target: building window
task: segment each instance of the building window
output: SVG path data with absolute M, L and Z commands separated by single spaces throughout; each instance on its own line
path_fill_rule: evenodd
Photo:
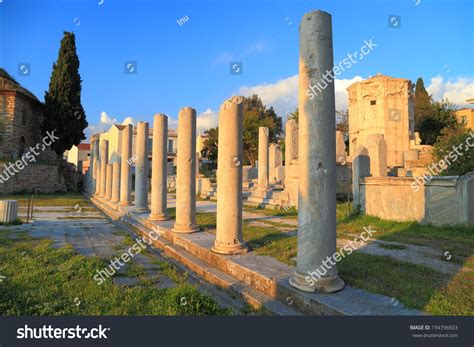
M 370 103 L 371 106 L 376 105 L 376 100 L 371 100 Z
M 168 140 L 168 153 L 174 153 L 174 141 L 172 140 Z

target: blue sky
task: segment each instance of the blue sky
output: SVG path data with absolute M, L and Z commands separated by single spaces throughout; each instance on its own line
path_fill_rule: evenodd
M 449 0 L 345 1 L 339 0 L 321 1 L 299 0 L 277 1 L 233 1 L 69 0 L 0 0 L 0 65 L 42 100 L 50 78 L 52 64 L 56 59 L 63 31 L 75 31 L 80 65 L 80 73 L 83 80 L 82 101 L 90 124 L 100 130 L 100 120 L 107 126 L 114 118 L 121 122 L 126 117 L 142 120 L 151 120 L 154 113 L 163 112 L 175 118 L 180 107 L 191 106 L 197 109 L 202 127 L 214 125 L 218 106 L 232 94 L 261 92 L 265 103 L 274 106 L 282 117 L 296 106 L 296 77 L 298 70 L 298 25 L 303 13 L 316 9 L 328 11 L 333 17 L 334 62 L 345 59 L 348 53 L 359 50 L 366 40 L 372 39 L 377 46 L 369 55 L 339 76 L 339 108 L 344 108 L 344 88 L 356 78 L 365 78 L 378 73 L 415 80 L 421 75 L 436 97 L 447 96 L 460 103 L 474 93 L 473 16 L 473 0 Z M 237 75 L 230 74 L 230 61 L 242 61 L 244 73 Z M 137 61 L 137 74 L 124 74 L 125 61 Z M 18 75 L 18 63 L 30 63 L 31 76 Z M 388 27 L 388 15 L 401 16 L 400 28 Z M 177 21 L 185 16 L 189 19 L 180 25 Z

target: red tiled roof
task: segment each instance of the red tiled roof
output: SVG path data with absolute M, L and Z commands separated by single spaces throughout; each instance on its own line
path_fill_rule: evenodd
M 78 145 L 78 149 L 81 150 L 90 150 L 90 144 L 88 143 L 82 143 Z

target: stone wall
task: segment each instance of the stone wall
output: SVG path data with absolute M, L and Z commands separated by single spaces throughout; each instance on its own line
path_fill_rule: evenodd
M 66 182 L 60 168 L 56 165 L 46 164 L 31 164 L 24 168 L 23 170 L 11 177 L 5 182 L 0 184 L 0 194 L 10 194 L 27 192 L 31 193 L 35 192 L 40 193 L 67 192 Z M 3 172 L 6 164 L 0 163 L 0 172 Z
M 16 160 L 31 147 L 34 147 L 42 141 L 41 130 L 40 130 L 43 117 L 43 106 L 35 99 L 26 96 L 22 93 L 4 90 L 0 92 L 0 159 L 9 160 Z M 40 152 L 37 160 L 56 160 L 56 155 L 48 148 Z
M 347 165 L 339 165 L 339 163 L 336 167 L 336 189 L 337 199 L 341 199 L 346 200 L 352 196 L 352 168 Z
M 367 214 L 388 220 L 405 221 L 418 221 L 425 224 L 442 225 L 454 225 L 467 224 L 474 225 L 474 173 L 470 173 L 463 176 L 435 177 L 429 182 L 424 185 L 418 185 L 417 190 L 413 188 L 414 179 L 407 177 L 367 177 L 360 180 L 361 202 L 361 210 Z

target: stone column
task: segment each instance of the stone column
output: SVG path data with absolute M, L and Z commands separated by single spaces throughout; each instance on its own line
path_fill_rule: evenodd
M 359 144 L 355 151 L 355 156 L 352 161 L 352 177 L 353 199 L 353 211 L 360 211 L 361 206 L 360 187 L 360 178 L 370 176 L 370 162 L 371 162 L 368 151 L 366 148 Z
M 269 160 L 269 129 L 266 127 L 259 127 L 258 157 L 258 182 L 257 191 L 268 191 L 269 181 L 268 177 L 269 175 L 269 166 L 268 168 Z
M 106 194 L 106 176 L 108 161 L 108 140 L 101 140 L 100 145 L 101 149 L 100 168 L 100 193 L 99 197 L 104 198 Z
M 129 206 L 132 204 L 131 185 L 131 166 L 134 164 L 131 162 L 132 154 L 133 128 L 132 124 L 128 124 L 122 131 L 121 161 L 120 196 L 120 206 Z
M 173 231 L 183 233 L 191 233 L 199 230 L 196 224 L 196 218 L 195 214 L 196 204 L 196 175 L 195 171 L 196 137 L 196 110 L 189 107 L 180 108 L 178 119 L 178 141 L 177 164 L 176 195 L 176 220 Z
M 274 143 L 272 143 L 269 147 L 269 182 L 274 183 L 279 183 L 281 180 L 280 169 L 282 165 L 282 153 L 279 145 Z
M 149 212 L 148 203 L 148 156 L 149 122 L 138 122 L 137 126 L 136 147 L 135 176 L 135 211 L 138 213 Z
M 346 146 L 344 140 L 344 136 L 342 132 L 340 131 L 336 131 L 336 162 L 342 164 L 343 166 L 346 162 Z
M 86 184 L 88 184 L 85 186 L 86 192 L 90 195 L 92 195 L 94 191 L 94 143 L 95 142 L 91 141 L 90 146 L 89 166 L 86 171 L 84 179 L 86 180 Z
M 200 163 L 200 152 L 196 152 L 196 177 L 199 177 Z
M 120 182 L 121 170 L 121 166 L 120 162 L 117 161 L 113 163 L 113 168 L 112 185 L 111 202 L 113 203 L 117 203 L 119 202 L 120 194 Z
M 98 197 L 100 194 L 101 188 L 100 183 L 101 185 L 101 175 L 100 177 L 101 170 L 100 151 L 100 142 L 98 139 L 96 142 L 96 158 L 94 158 L 95 164 L 94 170 L 95 172 L 95 193 L 94 195 Z
M 333 69 L 333 56 L 331 18 L 330 14 L 320 11 L 314 11 L 304 15 L 300 25 L 299 94 L 299 146 L 298 229 L 297 266 L 294 274 L 290 279 L 290 284 L 297 289 L 308 292 L 328 293 L 340 290 L 344 287 L 344 283 L 338 275 L 336 264 L 332 258 L 336 251 L 336 201 L 335 122 L 335 109 L 334 80 L 327 82 L 321 78 Z M 327 86 L 315 95 L 311 94 L 313 86 L 323 81 Z M 331 263 L 326 268 L 329 259 Z
M 298 171 L 298 126 L 295 119 L 291 119 L 286 122 L 285 127 L 285 191 L 287 195 L 288 199 L 288 204 L 292 206 L 298 206 Z
M 162 221 L 169 219 L 167 212 L 167 153 L 168 131 L 168 117 L 162 113 L 154 116 L 153 135 L 152 164 L 151 195 L 151 213 L 149 217 L 150 220 Z
M 242 253 L 247 251 L 242 234 L 242 177 L 243 143 L 242 139 L 243 127 L 243 98 L 234 96 L 224 102 L 219 111 L 219 142 L 217 180 L 220 183 L 217 190 L 217 223 L 216 238 L 212 250 L 217 253 L 224 254 L 233 254 Z
M 97 165 L 99 156 L 99 152 L 98 143 L 95 139 L 93 142 L 92 140 L 92 147 L 90 163 L 92 171 L 91 172 L 91 180 L 92 184 L 91 189 L 91 194 L 95 194 L 93 193 L 96 192 L 97 180 Z
M 110 201 L 112 196 L 112 189 L 113 181 L 112 183 L 113 175 L 113 164 L 107 164 L 106 175 L 106 186 L 105 199 Z
M 379 177 L 383 177 L 387 176 L 387 145 L 383 134 L 372 134 L 367 136 L 367 149 L 369 154 L 370 160 L 370 172 L 372 176 Z

